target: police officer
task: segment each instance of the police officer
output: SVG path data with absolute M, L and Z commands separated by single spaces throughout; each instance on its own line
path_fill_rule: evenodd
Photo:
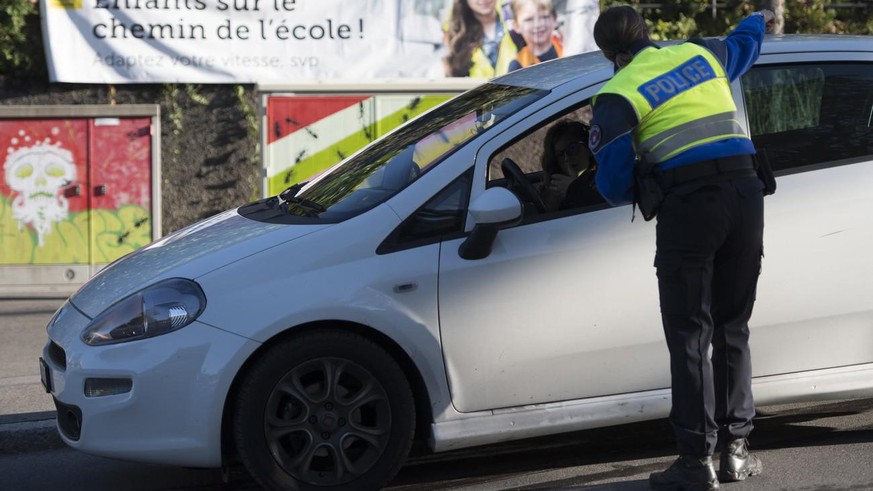
M 635 170 L 651 166 L 651 171 L 640 178 L 653 179 L 663 196 L 657 217 L 656 266 L 663 326 L 670 355 L 672 406 L 670 415 L 680 456 L 667 470 L 650 475 L 650 485 L 657 490 L 716 490 L 721 482 L 738 481 L 762 472 L 761 460 L 748 452 L 747 440 L 755 413 L 752 396 L 748 322 L 752 311 L 762 255 L 764 185 L 757 175 L 753 144 L 740 125 L 729 83 L 745 73 L 758 57 L 767 25 L 772 23 L 775 14 L 765 9 L 744 19 L 724 40 L 698 39 L 661 48 L 650 41 L 645 22 L 633 8 L 624 6 L 605 9 L 594 26 L 594 37 L 604 56 L 614 63 L 616 74 L 596 95 L 589 144 L 599 164 L 596 183 L 602 195 L 613 205 L 634 201 Z M 717 475 L 712 460 L 717 442 L 721 443 L 720 467 Z

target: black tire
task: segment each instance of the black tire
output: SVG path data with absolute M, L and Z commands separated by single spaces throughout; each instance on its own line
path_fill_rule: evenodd
M 234 404 L 233 434 L 240 459 L 253 478 L 263 487 L 273 490 L 374 490 L 383 487 L 399 470 L 411 447 L 415 424 L 415 412 L 412 391 L 399 365 L 384 349 L 361 335 L 343 331 L 326 329 L 291 337 L 270 348 L 257 359 L 242 379 Z

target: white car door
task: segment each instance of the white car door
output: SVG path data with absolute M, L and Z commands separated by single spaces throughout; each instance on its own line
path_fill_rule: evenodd
M 654 253 L 654 222 L 630 221 L 629 206 L 517 226 L 499 232 L 490 256 L 479 260 L 464 260 L 457 254 L 462 239 L 444 243 L 441 250 L 439 295 L 441 333 L 453 404 L 461 412 L 543 403 L 669 387 L 669 370 L 658 308 L 656 275 L 652 265 Z
M 631 221 L 631 207 L 621 207 L 535 220 L 498 231 L 491 254 L 480 260 L 461 259 L 458 250 L 464 239 L 443 242 L 440 254 L 439 304 L 441 337 L 453 404 L 461 412 L 511 407 L 669 387 L 669 368 L 659 313 L 654 257 L 654 222 Z M 474 191 L 485 188 L 485 168 L 494 155 L 535 122 L 523 123 L 485 144 L 477 154 Z M 551 107 L 531 117 L 536 122 L 547 119 L 587 96 L 584 92 L 567 100 L 560 108 Z
M 820 61 L 797 62 L 798 56 L 768 55 L 742 79 L 751 135 L 760 153 L 767 156 L 777 173 L 778 191 L 765 199 L 765 253 L 755 309 L 750 323 L 754 375 L 759 377 L 873 363 L 873 253 L 873 192 L 873 60 L 836 61 L 852 54 L 819 53 Z

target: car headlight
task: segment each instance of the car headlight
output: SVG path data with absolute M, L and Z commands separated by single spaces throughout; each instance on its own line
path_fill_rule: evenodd
M 193 322 L 203 311 L 206 305 L 206 298 L 200 286 L 193 281 L 180 278 L 173 278 L 152 285 L 116 303 L 97 316 L 83 332 L 82 339 L 86 344 L 94 346 L 117 343 L 148 338 L 178 330 Z

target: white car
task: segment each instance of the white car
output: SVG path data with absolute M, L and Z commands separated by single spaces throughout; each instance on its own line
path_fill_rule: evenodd
M 537 198 L 544 133 L 559 120 L 589 121 L 591 98 L 613 71 L 598 52 L 550 61 L 500 78 L 461 95 L 391 133 L 307 183 L 182 229 L 112 264 L 74 294 L 51 320 L 41 362 L 46 387 L 56 402 L 60 434 L 69 446 L 89 453 L 130 460 L 197 467 L 216 467 L 240 461 L 260 484 L 271 489 L 375 489 L 389 481 L 402 464 L 414 439 L 427 440 L 433 452 L 668 416 L 670 405 L 669 367 L 657 300 L 654 223 L 632 218 L 631 206 L 608 208 L 600 198 L 566 209 L 547 212 Z M 739 111 L 758 148 L 776 170 L 779 191 L 766 198 L 765 255 L 751 330 L 756 403 L 873 396 L 873 37 L 794 37 L 768 38 L 758 64 L 734 86 Z

